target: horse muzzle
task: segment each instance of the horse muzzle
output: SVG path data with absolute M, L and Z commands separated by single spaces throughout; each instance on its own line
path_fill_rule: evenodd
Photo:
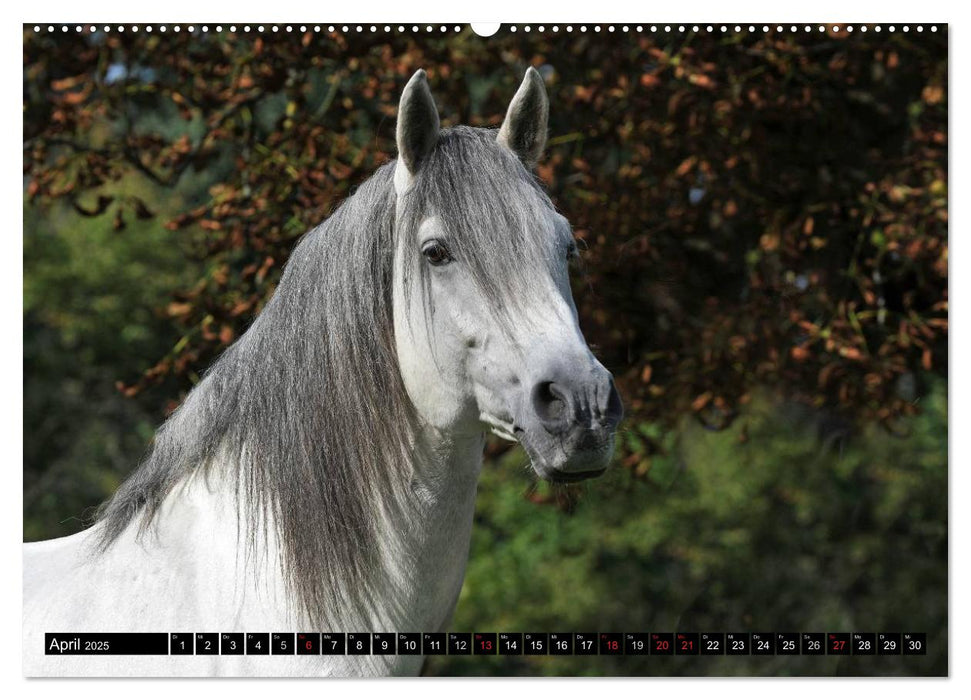
M 616 429 L 623 416 L 623 405 L 610 373 L 598 364 L 592 370 L 571 373 L 566 368 L 534 383 L 529 395 L 522 428 L 517 428 L 517 436 L 532 459 L 534 469 L 540 477 L 555 483 L 571 483 L 602 475 L 612 459 Z

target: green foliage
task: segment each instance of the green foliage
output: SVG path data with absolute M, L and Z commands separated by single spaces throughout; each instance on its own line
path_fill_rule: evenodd
M 876 427 L 852 438 L 834 436 L 820 444 L 819 425 L 799 408 L 762 397 L 728 430 L 712 433 L 690 423 L 670 436 L 677 442 L 660 481 L 622 469 L 581 487 L 555 491 L 536 483 L 521 467 L 526 458 L 518 450 L 485 470 L 480 487 L 468 574 L 451 629 L 465 631 L 927 631 L 929 655 L 925 657 L 687 657 L 562 657 L 430 658 L 429 674 L 670 675 L 918 675 L 947 673 L 947 462 L 947 399 L 943 383 L 937 382 L 919 417 L 908 420 L 909 436 L 893 437 Z
M 137 462 L 163 415 L 165 391 L 152 391 L 136 399 L 126 397 L 115 387 L 118 380 L 138 378 L 167 348 L 176 329 L 155 310 L 172 288 L 191 279 L 192 265 L 187 263 L 176 236 L 156 222 L 141 222 L 123 234 L 59 205 L 40 210 L 25 207 L 24 276 L 24 486 L 25 540 L 63 536 L 80 530 L 91 509 L 110 496 Z

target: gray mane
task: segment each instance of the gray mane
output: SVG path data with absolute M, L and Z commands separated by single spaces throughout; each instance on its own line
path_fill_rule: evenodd
M 216 464 L 232 466 L 241 518 L 253 530 L 271 514 L 279 541 L 282 571 L 306 620 L 322 628 L 337 610 L 369 608 L 368 594 L 384 574 L 379 560 L 381 527 L 410 509 L 412 466 L 420 458 L 419 421 L 401 380 L 395 347 L 392 311 L 392 274 L 404 274 L 406 288 L 426 295 L 429 283 L 418 250 L 417 231 L 422 219 L 438 214 L 455 257 L 469 266 L 474 280 L 495 303 L 498 323 L 509 324 L 522 299 L 527 299 L 538 256 L 546 255 L 538 242 L 543 210 L 553 205 L 515 156 L 495 142 L 495 131 L 459 127 L 445 130 L 397 212 L 393 181 L 394 161 L 381 166 L 331 217 L 304 236 L 293 251 L 275 293 L 247 332 L 221 355 L 175 413 L 158 430 L 149 456 L 100 510 L 102 552 L 135 520 L 145 530 L 172 489 L 200 470 L 205 474 Z M 401 244 L 415 251 L 401 271 L 393 271 L 394 250 Z

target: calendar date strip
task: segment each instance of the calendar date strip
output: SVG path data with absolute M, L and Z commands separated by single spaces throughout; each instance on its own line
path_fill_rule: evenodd
M 872 632 L 741 632 L 727 633 L 655 632 L 613 633 L 609 632 L 423 633 L 417 632 L 187 633 L 45 633 L 46 655 L 191 655 L 195 656 L 216 655 L 280 656 L 287 655 L 427 655 L 478 656 L 523 655 L 528 656 L 756 656 L 762 655 L 859 656 L 926 655 L 926 632 Z

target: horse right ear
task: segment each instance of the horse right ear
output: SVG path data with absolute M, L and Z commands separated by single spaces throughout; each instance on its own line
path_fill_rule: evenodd
M 531 66 L 527 70 L 521 85 L 511 102 L 497 137 L 497 141 L 513 151 L 528 168 L 534 168 L 542 154 L 546 144 L 549 112 L 549 103 L 544 82 L 539 72 Z
M 407 83 L 400 98 L 396 131 L 396 137 L 399 159 L 395 174 L 395 185 L 400 194 L 410 185 L 411 181 L 435 146 L 439 137 L 440 123 L 436 105 L 429 88 L 425 70 L 419 69 Z

